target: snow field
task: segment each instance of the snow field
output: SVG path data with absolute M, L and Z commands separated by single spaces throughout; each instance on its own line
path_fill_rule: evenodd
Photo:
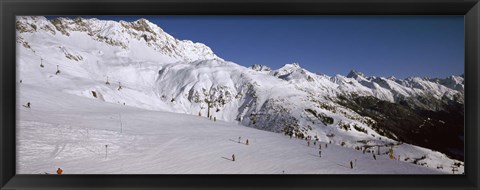
M 374 160 L 371 154 L 363 154 L 359 151 L 331 144 L 327 148 L 322 147 L 322 158 L 318 156 L 318 145 L 308 147 L 306 141 L 278 134 L 221 121 L 215 122 L 204 117 L 173 113 L 146 110 L 84 98 L 59 92 L 54 92 L 28 85 L 20 85 L 20 94 L 19 102 L 31 101 L 31 109 L 18 105 L 19 116 L 17 136 L 17 157 L 18 161 L 17 172 L 23 174 L 53 173 L 59 167 L 63 169 L 65 174 L 269 174 L 344 174 L 355 173 L 359 174 L 406 173 L 439 174 L 440 171 L 390 159 L 383 155 Z M 357 159 L 355 169 L 349 169 L 349 162 Z M 108 155 L 105 159 L 105 145 L 108 145 Z M 232 153 L 236 155 L 236 161 L 230 161 Z M 122 131 L 120 131 L 120 118 L 121 114 Z M 246 139 L 249 139 L 249 145 L 244 144 Z M 237 143 L 240 136 L 242 143 Z

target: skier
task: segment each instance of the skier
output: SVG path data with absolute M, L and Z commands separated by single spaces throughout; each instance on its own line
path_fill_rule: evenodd
M 319 144 L 319 149 L 321 149 L 321 144 Z
M 236 155 L 232 154 L 232 161 L 235 161 L 235 156 Z
M 321 157 L 321 151 L 319 151 L 319 157 Z
M 310 141 L 308 139 L 307 141 L 307 145 L 309 148 L 310 144 Z
M 246 145 L 249 145 L 249 140 L 247 138 L 246 142 Z
M 314 142 L 314 145 L 316 145 L 316 139 Z
M 216 122 L 216 117 L 214 117 L 214 122 Z
M 328 144 L 325 144 L 325 148 L 328 148 Z
M 58 64 L 57 66 L 57 70 L 55 74 L 58 75 L 60 73 L 59 66 Z
M 350 163 L 351 169 L 353 169 L 353 162 L 351 160 Z
M 200 111 L 198 112 L 198 116 L 200 116 L 201 118 L 202 115 Z
M 376 160 L 376 158 L 375 154 L 372 154 L 374 159 Z
M 238 137 L 238 143 L 240 143 L 241 139 L 241 137 Z
M 27 102 L 27 106 L 25 107 L 30 108 L 31 104 L 30 102 Z
M 62 174 L 63 170 L 60 168 L 58 168 L 56 172 L 58 173 L 56 174 Z

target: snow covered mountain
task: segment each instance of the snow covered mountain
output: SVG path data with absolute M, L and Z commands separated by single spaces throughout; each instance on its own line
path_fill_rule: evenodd
M 49 20 L 43 17 L 17 17 L 17 78 L 22 85 L 39 87 L 53 91 L 120 105 L 156 111 L 171 112 L 201 116 L 301 138 L 310 138 L 351 148 L 361 148 L 374 152 L 377 146 L 401 149 L 403 161 L 421 164 L 418 160 L 435 158 L 438 163 L 459 162 L 452 159 L 463 160 L 463 130 L 464 76 L 452 76 L 445 79 L 432 79 L 412 77 L 403 80 L 392 77 L 371 77 L 354 70 L 346 76 L 339 75 L 333 76 L 315 74 L 294 63 L 275 70 L 261 65 L 255 65 L 249 68 L 219 58 L 204 44 L 176 39 L 154 24 L 144 19 L 133 22 L 120 22 L 78 18 L 74 19 L 60 18 Z M 434 151 L 417 147 L 407 151 L 399 147 L 404 143 L 429 148 L 446 154 L 452 158 L 440 156 Z
M 120 47 L 126 50 L 135 51 L 136 43 L 140 43 L 147 46 L 151 49 L 157 52 L 161 52 L 167 57 L 173 58 L 176 60 L 189 61 L 203 59 L 220 59 L 214 54 L 210 48 L 203 44 L 199 43 L 194 43 L 188 40 L 177 40 L 162 30 L 161 28 L 145 19 L 141 19 L 134 22 L 123 22 L 106 21 L 94 19 L 84 19 L 80 18 L 74 19 L 66 19 L 60 18 L 49 21 L 43 17 L 19 17 L 16 23 L 17 30 L 21 33 L 34 33 L 38 31 L 46 32 L 55 35 L 59 33 L 64 37 L 76 36 L 78 33 L 87 34 L 92 39 L 96 41 L 103 42 L 111 46 Z M 82 60 L 81 56 L 75 58 L 75 55 L 71 58 L 76 61 Z M 20 36 L 17 41 L 22 43 L 22 37 Z

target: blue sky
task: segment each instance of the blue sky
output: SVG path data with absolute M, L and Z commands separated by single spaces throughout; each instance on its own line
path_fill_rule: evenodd
M 227 60 L 246 66 L 254 64 L 263 64 L 275 69 L 285 64 L 296 62 L 311 72 L 322 73 L 332 76 L 336 74 L 346 75 L 352 68 L 368 75 L 381 76 L 395 76 L 402 79 L 411 76 L 445 77 L 452 75 L 459 75 L 464 73 L 464 21 L 463 16 L 117 16 L 96 16 L 100 19 L 134 21 L 140 18 L 145 18 L 158 25 L 168 33 L 179 39 L 186 39 L 206 44 L 219 56 Z

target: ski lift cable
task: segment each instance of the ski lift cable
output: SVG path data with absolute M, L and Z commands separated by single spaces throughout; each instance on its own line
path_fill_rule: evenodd
M 109 79 L 108 79 L 110 83 L 119 82 L 121 83 L 122 88 L 128 88 L 133 89 L 132 86 L 143 88 L 149 88 L 153 87 L 145 84 L 140 84 L 132 82 L 126 81 L 127 80 L 118 79 L 106 74 L 103 75 L 108 76 Z M 76 70 L 75 68 L 75 73 L 77 73 L 81 75 L 88 76 L 96 82 L 104 83 L 106 79 L 96 79 L 100 77 L 96 76 L 90 72 L 89 73 L 86 69 L 82 68 L 82 70 Z M 60 70 L 74 70 L 75 67 L 68 64 L 56 64 L 60 66 L 59 69 Z M 48 59 L 43 59 L 41 56 L 39 56 L 43 61 L 43 63 L 50 64 L 52 64 L 53 63 L 47 60 Z

